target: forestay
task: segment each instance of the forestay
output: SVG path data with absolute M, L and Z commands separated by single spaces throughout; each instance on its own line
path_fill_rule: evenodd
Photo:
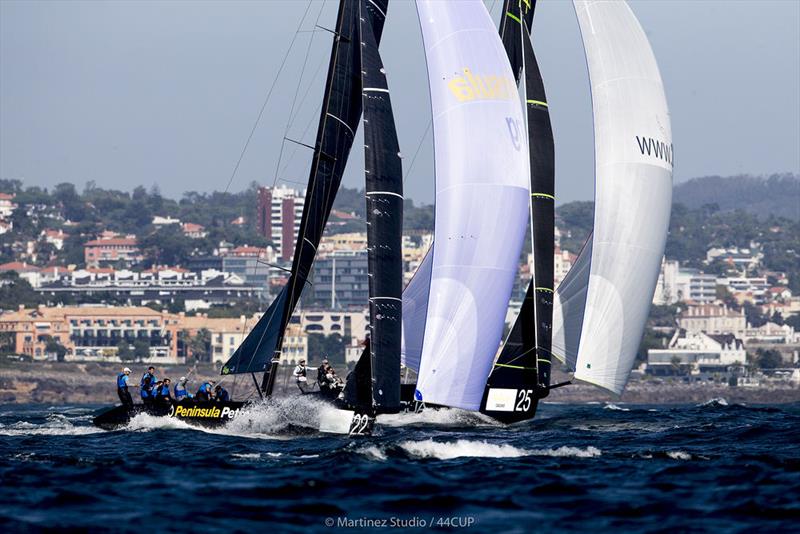
M 671 205 L 673 152 L 670 122 L 663 86 L 655 58 L 644 32 L 626 3 L 590 0 L 574 0 L 575 7 L 583 39 L 590 76 L 595 130 L 596 180 L 594 227 L 591 248 L 589 279 L 575 372 L 576 378 L 620 394 L 626 385 L 642 335 L 656 283 L 665 246 Z
M 503 45 L 481 0 L 449 2 L 418 0 L 417 5 L 425 47 L 432 104 L 436 180 L 435 231 L 431 270 L 430 292 L 416 396 L 421 401 L 473 410 L 479 409 L 485 383 L 502 335 L 506 310 L 517 269 L 526 227 L 529 191 L 528 155 L 523 116 L 514 78 Z

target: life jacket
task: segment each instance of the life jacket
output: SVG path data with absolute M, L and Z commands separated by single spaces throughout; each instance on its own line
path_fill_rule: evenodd
M 222 401 L 228 401 L 230 400 L 230 396 L 228 392 L 223 387 L 217 394 L 217 400 Z
M 306 374 L 307 370 L 305 366 L 297 365 L 293 373 L 295 377 L 306 377 Z
M 174 392 L 176 400 L 181 400 L 184 398 L 191 398 L 191 394 L 188 393 L 185 387 L 185 384 L 176 383 L 174 387 Z
M 208 382 L 204 382 L 200 387 L 198 390 L 198 395 L 202 394 L 200 393 L 207 395 L 205 396 L 209 396 L 211 391 L 211 386 Z
M 151 392 L 153 388 L 153 384 L 149 377 L 143 377 L 140 389 L 140 395 L 143 400 L 151 396 Z
M 170 393 L 168 385 L 162 385 L 159 391 L 156 393 L 156 397 L 162 398 L 167 397 L 169 397 L 169 393 Z
M 127 375 L 123 372 L 118 375 L 117 380 L 117 385 L 119 389 L 126 388 L 128 387 L 127 379 Z
M 142 389 L 152 389 L 157 381 L 155 376 L 149 372 L 145 372 L 142 377 L 141 384 Z M 149 383 L 145 384 L 148 378 L 150 379 Z

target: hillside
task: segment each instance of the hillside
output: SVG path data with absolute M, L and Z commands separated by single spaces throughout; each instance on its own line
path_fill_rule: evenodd
M 800 176 L 789 174 L 774 174 L 768 177 L 744 175 L 729 177 L 711 176 L 692 179 L 675 186 L 673 194 L 673 204 L 682 204 L 690 209 L 697 209 L 704 206 L 724 212 L 729 212 L 741 209 L 762 219 L 772 216 L 783 217 L 800 222 Z

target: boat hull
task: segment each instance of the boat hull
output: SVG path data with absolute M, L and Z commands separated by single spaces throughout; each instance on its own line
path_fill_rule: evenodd
M 228 401 L 221 402 L 211 401 L 195 402 L 191 400 L 178 401 L 171 401 L 150 405 L 136 404 L 131 407 L 119 405 L 104 411 L 96 416 L 93 421 L 94 425 L 107 430 L 113 430 L 127 425 L 133 417 L 142 413 L 158 417 L 171 417 L 196 426 L 209 427 L 216 427 L 221 426 L 234 419 L 246 402 Z

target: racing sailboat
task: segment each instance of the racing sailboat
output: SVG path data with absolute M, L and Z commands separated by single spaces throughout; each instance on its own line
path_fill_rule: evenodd
M 533 16 L 533 4 L 506 1 L 501 31 L 511 67 L 524 79 L 530 148 L 531 205 L 534 270 L 522 310 L 490 373 L 479 375 L 493 351 L 462 342 L 431 351 L 428 344 L 433 336 L 463 335 L 471 341 L 469 311 L 459 309 L 444 326 L 438 323 L 430 336 L 431 307 L 449 296 L 438 288 L 434 298 L 435 260 L 441 241 L 438 225 L 433 247 L 404 295 L 404 364 L 419 368 L 417 400 L 476 411 L 474 396 L 465 395 L 485 385 L 480 410 L 501 421 L 512 422 L 534 417 L 537 401 L 555 386 L 549 386 L 550 354 L 563 358 L 575 371 L 574 378 L 595 384 L 619 395 L 627 382 L 646 320 L 666 240 L 671 200 L 672 147 L 669 117 L 661 79 L 652 50 L 635 16 L 624 2 L 578 0 L 574 2 L 583 37 L 591 83 L 595 131 L 596 177 L 595 228 L 577 261 L 552 298 L 553 168 L 552 136 L 544 91 L 528 35 Z M 421 324 L 425 330 L 424 340 L 407 327 Z M 413 285 L 416 280 L 430 281 L 429 293 Z M 488 306 L 481 319 L 495 318 Z M 469 372 L 452 372 L 459 367 Z
M 350 383 L 346 386 L 343 406 L 351 409 L 333 421 L 323 421 L 323 430 L 341 432 L 351 428 L 355 434 L 368 432 L 376 414 L 398 412 L 400 407 L 400 336 L 402 309 L 402 214 L 403 210 L 402 171 L 399 148 L 385 73 L 378 49 L 385 21 L 388 0 L 341 0 L 314 154 L 289 282 L 222 369 L 222 374 L 263 373 L 259 391 L 265 397 L 272 396 L 285 332 L 309 276 L 345 167 L 363 111 L 368 246 L 370 340 Z M 343 431 L 341 420 L 348 422 Z
M 553 353 L 574 370 L 574 377 L 619 395 L 627 383 L 643 333 L 663 256 L 669 222 L 672 188 L 673 152 L 670 119 L 662 81 L 654 55 L 643 29 L 626 3 L 591 0 L 574 0 L 589 69 L 593 106 L 595 141 L 595 207 L 593 232 L 572 268 L 556 292 L 554 302 Z
M 550 387 L 554 240 L 554 167 L 555 159 L 553 135 L 543 81 L 531 41 L 531 30 L 536 2 L 506 0 L 500 25 L 500 34 L 510 62 L 518 82 L 522 82 L 525 99 L 530 165 L 530 210 L 533 263 L 532 275 L 520 311 L 496 360 L 486 383 L 481 412 L 508 424 L 535 416 L 538 400 L 548 394 Z
M 429 283 L 422 327 L 423 333 L 406 333 L 405 350 L 408 361 L 411 335 L 422 339 L 421 349 L 411 348 L 421 356 L 415 398 L 419 402 L 475 410 L 480 408 L 484 386 L 502 336 L 505 315 L 517 269 L 524 238 L 529 201 L 528 154 L 524 120 L 515 81 L 503 44 L 482 1 L 450 3 L 433 0 L 418 0 L 417 7 L 425 48 L 432 105 L 436 181 L 434 246 L 412 282 Z
M 292 314 L 308 281 L 316 254 L 341 181 L 362 113 L 360 31 L 359 18 L 361 0 L 340 0 L 318 128 L 305 200 L 289 277 L 285 286 L 221 370 L 223 375 L 263 373 L 259 388 L 262 395 L 268 397 L 273 393 L 284 337 Z M 363 14 L 368 18 L 376 46 L 380 43 L 388 0 L 373 0 Z

